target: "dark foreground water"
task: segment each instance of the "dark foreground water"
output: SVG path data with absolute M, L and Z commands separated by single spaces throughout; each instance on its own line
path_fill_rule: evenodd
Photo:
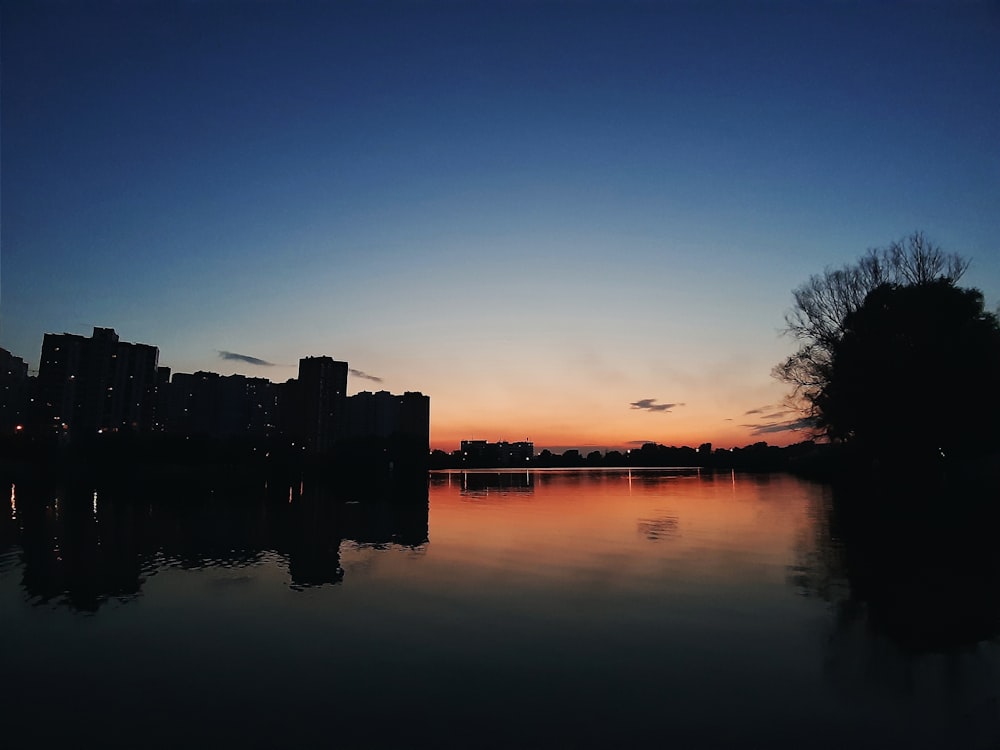
M 224 492 L 197 485 L 180 488 L 13 486 L 0 527 L 0 747 L 512 747 L 999 747 L 1000 650 L 995 642 L 998 587 L 988 559 L 961 560 L 957 570 L 941 560 L 936 530 L 917 544 L 859 534 L 833 510 L 831 490 L 790 477 L 634 471 L 431 474 L 429 487 L 373 499 L 376 490 L 299 486 Z

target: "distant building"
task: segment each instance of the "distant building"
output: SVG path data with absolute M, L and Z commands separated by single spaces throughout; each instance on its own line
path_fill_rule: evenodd
M 534 447 L 531 441 L 523 441 L 510 443 L 503 441 L 493 443 L 482 440 L 463 440 L 461 444 L 461 452 L 464 465 L 470 468 L 513 468 L 529 464 L 534 457 Z
M 139 431 L 150 429 L 153 423 L 157 379 L 158 349 L 153 346 L 120 341 L 115 329 L 95 327 L 91 338 L 73 334 L 44 334 L 37 384 L 36 424 L 41 430 L 80 434 L 122 430 Z
M 479 467 L 496 466 L 498 459 L 495 449 L 496 444 L 491 444 L 484 440 L 462 440 L 460 446 L 460 450 L 464 465 L 474 468 Z
M 522 466 L 531 461 L 534 457 L 534 445 L 529 440 L 509 443 L 499 443 L 500 456 L 502 465 L 513 467 Z

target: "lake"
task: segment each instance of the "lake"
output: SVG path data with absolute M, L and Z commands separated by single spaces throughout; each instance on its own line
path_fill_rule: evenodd
M 994 555 L 966 559 L 943 541 L 946 531 L 864 533 L 843 518 L 831 488 L 785 475 L 623 469 L 431 473 L 427 486 L 390 490 L 360 481 L 336 488 L 298 484 L 224 491 L 199 483 L 177 486 L 8 485 L 11 506 L 0 517 L 0 698 L 5 746 L 254 747 L 614 747 L 644 744 L 680 747 L 996 747 L 1000 739 L 1000 650 L 997 643 L 997 581 Z

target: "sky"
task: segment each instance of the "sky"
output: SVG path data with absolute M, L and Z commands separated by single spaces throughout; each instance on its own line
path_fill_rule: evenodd
M 0 14 L 0 345 L 37 367 L 43 333 L 114 327 L 123 340 L 158 345 L 161 365 L 286 380 L 304 356 L 328 355 L 351 363 L 349 390 L 421 391 L 431 396 L 431 446 L 452 451 L 462 439 L 533 440 L 537 447 L 628 448 L 651 440 L 668 445 L 786 443 L 806 439 L 782 401 L 789 390 L 769 373 L 796 345 L 781 332 L 793 289 L 810 277 L 920 229 L 934 242 L 973 260 L 963 283 L 983 290 L 990 310 L 1000 302 L 1000 10 L 996 3 L 708 2 L 243 2 L 9 2 Z

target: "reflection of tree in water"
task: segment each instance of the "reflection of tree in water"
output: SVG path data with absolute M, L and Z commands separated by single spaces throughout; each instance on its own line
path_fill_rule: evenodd
M 140 593 L 146 577 L 164 569 L 244 568 L 260 564 L 272 551 L 287 561 L 292 588 L 339 583 L 345 575 L 340 565 L 340 544 L 346 538 L 363 544 L 417 546 L 428 542 L 428 506 L 426 485 L 396 489 L 389 493 L 330 486 L 287 487 L 220 490 L 201 487 L 110 486 L 97 491 L 85 486 L 54 487 L 41 484 L 17 488 L 16 510 L 0 524 L 0 534 L 21 548 L 22 584 L 29 599 L 39 604 L 63 604 L 77 610 L 94 612 L 110 600 L 127 601 Z M 363 497 L 362 502 L 346 501 L 346 497 Z
M 826 507 L 816 514 L 815 539 L 800 567 L 798 583 L 810 591 L 838 604 L 849 604 L 848 609 L 863 610 L 871 629 L 914 651 L 932 651 L 973 645 L 1000 635 L 1000 548 L 995 543 L 996 513 L 981 503 L 964 501 L 982 488 L 960 486 L 943 495 L 915 488 L 888 495 L 884 489 L 854 487 L 837 491 Z
M 947 716 L 937 716 L 937 731 L 966 748 L 1000 741 L 1000 665 L 997 661 L 1000 630 L 1000 550 L 994 541 L 997 511 L 983 505 L 983 487 L 956 486 L 945 492 L 918 489 L 888 491 L 880 486 L 840 488 L 815 509 L 811 538 L 802 538 L 790 580 L 804 595 L 818 596 L 832 605 L 833 627 L 825 648 L 825 673 L 846 696 L 870 691 L 905 696 L 917 706 L 927 705 L 929 715 L 947 705 Z

